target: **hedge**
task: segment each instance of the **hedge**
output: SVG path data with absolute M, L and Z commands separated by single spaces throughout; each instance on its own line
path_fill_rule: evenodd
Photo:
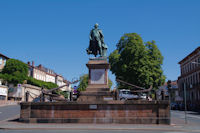
M 57 84 L 50 82 L 46 82 L 32 78 L 33 77 L 28 77 L 27 80 L 27 84 L 29 84 L 34 85 L 39 87 L 43 87 L 47 89 L 57 88 L 59 86 Z

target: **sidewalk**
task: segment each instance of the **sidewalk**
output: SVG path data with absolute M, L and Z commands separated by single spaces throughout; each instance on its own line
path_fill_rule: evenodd
M 15 118 L 11 118 L 13 119 L 2 121 L 0 123 L 0 129 L 4 129 L 9 130 L 7 129 L 16 130 L 58 130 L 139 130 L 148 130 L 165 131 L 184 132 L 200 132 L 200 126 L 195 124 L 196 123 L 189 123 L 185 125 L 184 122 L 185 121 L 176 120 L 172 118 L 172 124 L 170 125 L 144 125 L 126 124 L 71 124 L 73 123 L 65 124 L 51 124 L 53 123 L 47 124 L 36 124 L 28 123 L 30 124 L 24 123 L 20 123 L 15 121 L 11 121 Z M 20 117 L 18 116 L 14 117 L 16 118 Z
M 1 101 L 0 99 L 0 107 L 10 105 L 16 105 L 20 102 L 16 101 L 8 101 L 10 100 L 6 101 Z

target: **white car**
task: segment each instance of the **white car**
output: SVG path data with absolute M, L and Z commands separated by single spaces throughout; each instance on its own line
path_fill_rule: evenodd
M 139 99 L 147 100 L 145 99 L 147 99 L 147 95 L 144 93 L 140 93 L 139 95 Z
M 136 95 L 132 93 L 131 92 L 130 90 L 122 89 L 123 90 L 119 90 L 119 99 L 121 100 L 125 100 L 138 99 L 138 95 Z

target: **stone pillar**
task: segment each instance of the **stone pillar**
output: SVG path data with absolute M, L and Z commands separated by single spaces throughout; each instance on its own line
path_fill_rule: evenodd
M 93 85 L 94 86 L 103 86 L 107 88 L 108 88 L 108 76 L 109 62 L 108 64 L 107 60 L 91 60 L 85 65 L 88 67 L 89 73 L 89 79 L 88 84 L 89 86 Z
M 78 101 L 94 101 L 98 100 L 99 101 L 104 100 L 113 99 L 113 97 L 110 92 L 110 89 L 108 85 L 108 70 L 110 66 L 106 59 L 97 59 L 93 58 L 95 59 L 90 59 L 88 63 L 85 65 L 88 67 L 89 75 L 88 86 L 86 89 L 86 91 L 80 93 L 80 97 L 79 97 Z

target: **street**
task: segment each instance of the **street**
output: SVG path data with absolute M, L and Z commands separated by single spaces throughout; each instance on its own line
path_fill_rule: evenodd
M 174 131 L 176 132 L 166 131 L 163 132 L 159 131 L 152 131 L 138 130 L 132 131 L 134 130 L 97 130 L 99 131 L 91 130 L 42 130 L 44 131 L 38 130 L 32 130 L 34 131 L 26 130 L 19 130 L 15 131 L 11 130 L 5 130 L 7 131 L 3 131 L 1 132 L 0 130 L 0 133 L 36 133 L 34 132 L 41 133 L 194 133 L 192 132 L 178 132 Z
M 73 133 L 122 133 L 120 132 L 127 133 L 180 133 L 190 133 L 195 132 L 199 133 L 200 131 L 200 114 L 195 112 L 189 111 L 187 113 L 187 118 L 188 122 L 189 123 L 185 124 L 185 116 L 184 111 L 180 111 L 172 110 L 171 113 L 171 125 L 144 125 L 122 124 L 71 124 L 73 123 L 67 124 L 31 124 L 21 123 L 10 121 L 8 121 L 16 118 L 19 117 L 20 110 L 20 106 L 18 105 L 10 105 L 8 106 L 4 106 L 0 107 L 0 133 L 36 133 L 34 132 L 41 133 Z
M 177 124 L 184 124 L 185 122 L 185 115 L 184 111 L 180 111 L 172 110 L 171 113 L 172 124 L 174 122 Z M 188 124 L 196 125 L 200 125 L 200 113 L 191 111 L 187 111 L 187 115 L 186 116 Z M 177 122 L 178 121 L 180 122 Z
M 18 105 L 10 105 L 8 106 L 4 106 L 0 107 L 0 121 L 1 121 L 17 116 L 15 115 L 19 115 L 20 111 L 20 106 Z

